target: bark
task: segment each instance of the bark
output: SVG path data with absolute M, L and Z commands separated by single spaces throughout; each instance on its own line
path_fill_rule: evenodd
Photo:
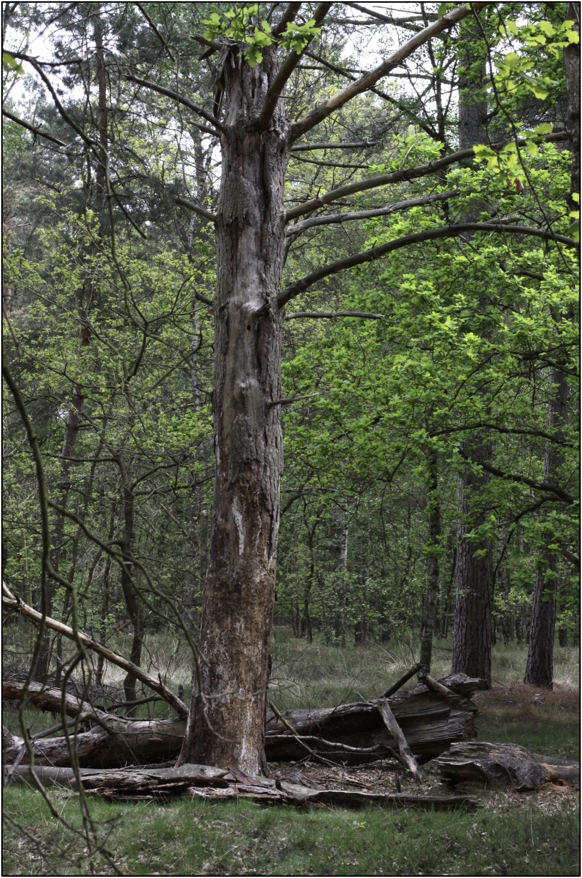
M 307 754 L 301 739 L 319 756 L 353 764 L 362 763 L 393 755 L 399 744 L 388 732 L 378 707 L 379 702 L 363 702 L 326 709 L 303 709 L 282 712 L 281 719 L 272 713 L 267 716 L 266 754 L 269 761 L 291 761 L 303 758 Z M 474 721 L 477 710 L 469 696 L 484 685 L 482 681 L 459 674 L 444 679 L 446 697 L 422 684 L 409 691 L 389 699 L 389 706 L 412 752 L 418 761 L 424 762 L 444 752 L 453 740 L 466 740 L 475 737 Z
M 408 769 L 417 782 L 421 782 L 424 778 L 423 774 L 419 768 L 406 739 L 392 712 L 389 704 L 387 700 L 378 700 L 377 705 L 387 730 L 397 743 L 400 760 L 406 769 Z
M 257 123 L 269 88 L 277 73 L 275 49 L 266 49 L 262 64 L 250 69 L 235 46 L 227 53 L 222 70 L 223 87 L 222 182 L 216 225 L 218 273 L 215 313 L 214 437 L 216 458 L 216 475 L 208 571 L 204 588 L 199 648 L 200 660 L 194 679 L 190 715 L 179 764 L 198 763 L 237 767 L 255 776 L 261 770 L 270 639 L 275 589 L 275 567 L 279 517 L 279 492 L 282 463 L 282 441 L 277 400 L 281 398 L 280 372 L 283 317 L 277 306 L 284 256 L 283 181 L 289 154 L 288 129 L 281 108 L 277 108 L 266 131 Z
M 125 765 L 147 764 L 175 758 L 179 751 L 183 740 L 185 725 L 185 720 L 130 720 L 106 714 L 102 726 L 93 727 L 86 731 L 70 732 L 69 738 L 62 736 L 36 739 L 32 743 L 35 766 L 71 766 L 71 747 L 76 759 L 81 767 L 104 768 L 115 768 Z M 23 738 L 14 736 L 9 746 L 5 746 L 2 756 L 6 765 L 13 763 L 24 745 Z M 22 760 L 25 765 L 30 761 L 27 751 Z
M 531 753 L 519 745 L 510 743 L 498 744 L 484 742 L 454 743 L 449 751 L 435 760 L 435 765 L 445 777 L 454 784 L 461 782 L 486 783 L 495 787 L 512 788 L 519 790 L 536 790 L 544 783 L 553 782 L 579 784 L 580 774 L 579 763 Z
M 559 558 L 555 551 L 549 548 L 556 538 L 546 536 L 547 545 L 542 557 L 539 561 L 542 567 L 537 573 L 533 596 L 528 652 L 524 682 L 548 689 L 553 688 L 553 655 L 556 617 L 556 596 L 559 585 L 558 566 Z M 568 385 L 564 374 L 552 368 L 550 382 L 549 425 L 550 430 L 555 433 L 558 439 L 562 438 L 567 415 Z M 544 481 L 549 484 L 554 484 L 558 481 L 560 468 L 563 462 L 563 456 L 558 446 L 548 442 L 545 448 L 544 471 Z

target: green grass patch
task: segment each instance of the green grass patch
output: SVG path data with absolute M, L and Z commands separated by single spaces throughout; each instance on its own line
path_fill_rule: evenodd
M 532 795 L 509 807 L 490 797 L 490 805 L 476 813 L 460 811 L 452 813 L 370 808 L 358 811 L 323 808 L 303 811 L 282 807 L 262 807 L 247 802 L 209 803 L 183 798 L 169 804 L 92 802 L 92 816 L 98 827 L 97 837 L 113 853 L 118 870 L 127 875 L 418 875 L 578 875 L 578 814 L 572 799 L 556 813 L 545 813 Z M 89 863 L 87 846 L 81 838 L 71 841 L 70 835 L 57 825 L 38 794 L 30 789 L 11 787 L 5 792 L 5 807 L 14 822 L 5 828 L 3 873 L 14 875 L 62 875 L 111 874 L 110 867 L 96 854 Z M 52 793 L 58 811 L 73 824 L 80 825 L 77 798 Z

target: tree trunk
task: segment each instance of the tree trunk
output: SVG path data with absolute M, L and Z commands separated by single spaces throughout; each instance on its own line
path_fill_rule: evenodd
M 457 529 L 456 594 L 453 639 L 452 673 L 459 672 L 483 678 L 491 687 L 492 612 L 493 596 L 493 558 L 490 540 L 476 542 L 467 540 L 467 533 L 485 522 L 485 512 L 472 510 L 468 499 L 479 502 L 479 495 L 489 480 L 489 475 L 484 472 L 479 475 L 470 472 L 459 479 L 458 498 L 460 516 Z M 490 460 L 492 447 L 487 443 L 473 450 L 470 457 L 476 464 L 481 460 Z
M 540 561 L 541 569 L 537 573 L 533 596 L 528 652 L 524 682 L 549 689 L 553 688 L 553 658 L 556 612 L 556 595 L 559 584 L 558 573 L 558 557 L 549 547 L 553 540 L 551 535 L 546 535 L 547 546 Z M 552 368 L 550 383 L 549 426 L 552 433 L 558 438 L 563 438 L 563 428 L 566 423 L 568 387 L 565 375 Z M 563 460 L 563 456 L 559 449 L 548 441 L 545 448 L 544 481 L 548 484 L 557 484 L 559 470 Z
M 448 752 L 437 758 L 434 764 L 451 783 L 456 784 L 460 782 L 483 783 L 497 787 L 521 790 L 537 790 L 543 783 L 551 782 L 579 784 L 580 778 L 580 768 L 579 763 L 531 753 L 521 746 L 513 743 L 493 744 L 486 742 L 454 743 Z
M 467 533 L 485 522 L 485 510 L 479 509 L 480 497 L 490 480 L 490 475 L 484 471 L 478 476 L 467 468 L 458 483 L 458 507 L 455 614 L 453 636 L 452 672 L 462 672 L 485 679 L 491 687 L 491 653 L 494 568 L 492 548 L 488 540 L 477 542 L 467 540 Z M 481 32 L 473 19 L 468 18 L 462 23 L 460 34 L 463 41 L 462 69 L 459 81 L 459 144 L 461 149 L 487 142 L 485 123 L 488 108 L 482 86 L 486 73 L 484 62 L 485 52 Z M 485 435 L 478 437 L 472 447 L 468 442 L 463 444 L 465 452 L 475 464 L 492 461 L 492 446 Z M 476 202 L 472 204 L 471 215 L 463 217 L 468 221 L 478 218 L 483 206 Z M 487 304 L 483 298 L 479 309 L 484 310 Z
M 204 586 L 198 664 L 194 677 L 190 715 L 179 764 L 190 762 L 226 767 L 232 765 L 252 775 L 261 773 L 271 628 L 274 603 L 276 553 L 279 522 L 279 492 L 283 453 L 278 401 L 282 395 L 280 374 L 283 316 L 278 310 L 276 298 L 281 286 L 284 251 L 283 184 L 289 152 L 287 124 L 279 108 L 265 131 L 261 131 L 257 119 L 277 70 L 273 48 L 265 50 L 263 63 L 252 68 L 240 58 L 238 45 L 230 47 L 222 68 L 225 127 L 222 137 L 222 181 L 216 228 L 218 275 L 215 314 L 214 432 L 216 472 L 208 571 Z
M 438 458 L 435 450 L 430 450 L 427 455 L 428 471 L 428 492 L 429 542 L 427 564 L 427 591 L 422 614 L 420 640 L 420 662 L 425 673 L 430 673 L 432 654 L 432 643 L 434 632 L 439 591 L 439 556 L 441 536 L 440 502 L 438 492 Z

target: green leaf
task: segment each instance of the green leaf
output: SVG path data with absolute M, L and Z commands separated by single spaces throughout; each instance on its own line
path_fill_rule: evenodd
M 556 31 L 552 24 L 549 21 L 541 20 L 538 25 L 543 32 L 546 36 L 550 37 L 556 34 Z
M 24 73 L 23 67 L 14 57 L 11 53 L 3 50 L 2 55 L 3 68 L 6 70 L 11 69 L 15 70 L 16 72 L 20 74 Z
M 531 90 L 537 99 L 544 100 L 548 97 L 549 92 L 539 85 L 531 86 L 530 87 Z
M 534 129 L 534 133 L 538 135 L 543 135 L 552 133 L 553 129 L 553 123 L 542 123 Z
M 526 148 L 530 155 L 537 155 L 539 152 L 539 146 L 534 141 L 530 140 L 529 139 L 526 143 Z
M 520 63 L 520 56 L 514 52 L 510 52 L 504 59 L 504 63 L 507 67 L 512 68 L 516 68 Z

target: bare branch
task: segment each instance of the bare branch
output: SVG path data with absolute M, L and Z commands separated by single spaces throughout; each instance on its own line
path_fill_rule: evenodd
M 67 112 L 61 103 L 53 87 L 51 82 L 36 59 L 23 53 L 17 52 L 12 52 L 13 56 L 19 60 L 23 60 L 30 64 L 37 72 L 45 84 L 50 93 L 54 103 L 59 113 L 66 122 L 93 151 L 97 159 L 107 170 L 109 161 L 109 157 L 107 151 L 99 142 L 88 136 Z
M 311 38 L 300 53 L 298 53 L 292 49 L 284 60 L 266 96 L 264 106 L 259 119 L 259 126 L 261 130 L 266 130 L 272 118 L 279 99 L 287 82 L 301 59 L 307 47 L 311 41 Z M 319 26 L 323 21 L 333 3 L 329 2 L 319 4 L 313 16 L 315 22 L 315 26 Z
M 412 108 L 405 101 L 376 88 L 374 88 L 369 91 L 396 107 L 403 113 L 413 116 Z M 315 60 L 323 66 L 354 82 L 357 82 L 357 77 L 348 70 L 332 63 L 325 59 L 311 52 L 307 51 L 305 55 Z M 422 121 L 418 116 L 414 116 L 414 121 L 416 125 L 433 139 L 437 138 L 436 132 L 432 129 L 430 125 Z M 417 79 L 430 79 L 432 82 L 433 77 L 425 76 L 421 74 L 414 74 Z M 407 74 L 392 73 L 393 77 L 407 77 Z M 419 102 L 418 95 L 414 101 Z M 426 90 L 428 91 L 431 85 L 428 85 Z
M 341 198 L 363 191 L 399 182 L 415 179 L 432 174 L 451 164 L 474 158 L 474 148 L 470 147 L 436 160 L 426 165 L 395 171 L 388 174 L 353 183 L 328 192 L 287 211 L 286 216 L 287 222 Z M 570 139 L 567 131 L 559 131 L 539 138 L 543 142 L 554 142 Z M 514 142 L 518 146 L 526 146 L 526 140 L 521 139 L 516 141 L 509 141 L 491 144 L 490 148 L 497 152 L 502 150 L 508 143 Z
M 461 223 L 456 225 L 427 230 L 399 238 L 382 245 L 324 266 L 290 285 L 278 295 L 278 306 L 282 307 L 293 298 L 324 278 L 355 266 L 374 261 L 395 250 L 425 241 L 457 236 L 464 232 L 483 232 L 528 235 L 561 243 L 574 249 L 578 246 L 574 240 L 550 231 L 500 223 Z
M 210 222 L 216 223 L 216 216 L 199 205 L 177 196 L 174 200 L 178 204 L 198 214 Z
M 336 318 L 353 317 L 365 319 L 375 319 L 373 320 L 385 319 L 385 315 L 356 311 L 339 311 L 335 312 L 295 312 L 285 316 L 285 320 L 301 318 L 330 319 Z
M 4 108 L 2 110 L 2 115 L 36 135 L 40 136 L 51 141 L 60 146 L 65 147 L 67 146 L 67 144 L 50 134 L 46 133 L 24 121 L 18 118 Z
M 536 428 L 509 428 L 503 427 L 494 423 L 484 422 L 479 422 L 471 424 L 466 424 L 459 426 L 453 426 L 444 430 L 432 431 L 431 436 L 447 435 L 454 432 L 460 432 L 481 429 L 488 429 L 500 433 L 510 435 L 523 435 L 541 438 L 553 443 L 567 447 L 576 448 L 578 444 L 569 441 Z
M 361 12 L 379 20 L 385 23 L 392 25 L 394 24 L 394 20 L 390 18 L 379 13 L 362 6 L 356 3 L 346 3 L 346 5 Z
M 468 15 L 479 10 L 488 4 L 484 2 L 464 5 L 444 15 L 437 21 L 425 28 L 408 41 L 379 66 L 363 76 L 354 83 L 337 93 L 331 98 L 309 113 L 291 127 L 291 140 L 294 141 L 353 98 L 368 90 L 421 46 L 443 31 L 449 29 Z
M 480 460 L 479 464 L 483 469 L 499 478 L 517 483 L 526 485 L 540 491 L 553 494 L 561 500 L 570 504 L 575 502 L 575 498 L 562 489 L 558 486 L 545 482 L 538 482 L 522 475 L 506 472 Z M 457 448 L 459 455 L 469 462 L 473 462 L 469 454 L 464 453 L 461 448 Z
M 199 57 L 198 61 L 205 60 L 217 51 L 221 51 L 222 45 L 218 41 L 208 40 L 204 37 L 198 34 L 194 34 L 192 38 L 208 49 Z
M 226 132 L 226 127 L 211 114 L 198 105 L 187 99 L 170 89 L 158 85 L 154 83 L 131 74 L 127 74 L 127 79 L 137 84 L 171 98 L 177 101 L 187 107 L 210 123 L 214 128 L 222 132 Z M 216 130 L 212 130 L 208 132 L 215 136 L 218 136 Z
M 294 402 L 312 398 L 319 395 L 319 392 L 309 394 L 283 398 L 268 403 L 268 406 L 273 406 L 280 405 L 280 406 L 293 404 Z
M 334 224 L 348 221 L 366 219 L 390 214 L 397 211 L 409 209 L 416 206 L 420 206 L 457 197 L 459 193 L 454 189 L 449 191 L 420 198 L 395 203 L 386 207 L 364 211 L 340 213 L 336 214 L 316 217 L 288 226 L 285 233 L 287 236 L 297 234 L 312 226 Z
M 376 145 L 376 142 L 366 141 L 359 141 L 361 142 L 339 143 L 335 143 L 331 142 L 327 143 L 309 144 L 299 144 L 292 147 L 292 152 L 331 149 L 345 149 L 370 148 Z
M 299 12 L 302 5 L 302 2 L 290 2 L 286 8 L 281 18 L 276 26 L 272 31 L 272 35 L 277 38 L 283 34 L 286 29 L 288 23 L 292 23 Z
M 142 14 L 158 38 L 162 44 L 167 53 L 171 60 L 175 62 L 175 59 L 167 43 L 146 10 L 141 3 L 137 2 L 135 4 Z

